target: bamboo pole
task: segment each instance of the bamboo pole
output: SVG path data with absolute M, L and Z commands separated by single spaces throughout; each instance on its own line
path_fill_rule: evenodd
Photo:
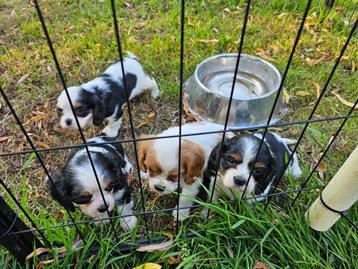
M 358 145 L 322 192 L 321 196 L 316 199 L 306 213 L 306 218 L 311 228 L 312 228 L 318 231 L 325 231 L 332 227 L 341 216 L 341 214 L 328 209 L 324 204 L 337 211 L 342 212 L 349 209 L 358 199 Z M 321 202 L 321 197 L 324 203 Z

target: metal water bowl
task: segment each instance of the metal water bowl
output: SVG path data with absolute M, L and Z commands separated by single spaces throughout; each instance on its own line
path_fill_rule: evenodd
M 260 58 L 249 55 L 241 54 L 238 73 L 236 77 L 228 123 L 228 127 L 251 127 L 267 124 L 268 119 L 277 93 L 281 82 L 281 76 L 278 70 L 270 63 Z M 185 84 L 185 96 L 189 106 L 190 111 L 201 119 L 220 124 L 224 124 L 226 118 L 234 76 L 237 58 L 237 54 L 221 54 L 209 58 L 198 64 L 195 71 Z M 272 118 L 270 124 L 277 122 L 287 113 L 287 107 L 281 95 L 280 96 Z

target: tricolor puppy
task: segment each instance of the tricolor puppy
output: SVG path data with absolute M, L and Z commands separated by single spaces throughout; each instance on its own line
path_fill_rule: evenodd
M 162 194 L 170 194 L 178 189 L 179 141 L 178 137 L 174 138 L 167 138 L 151 140 L 146 140 L 139 142 L 138 152 L 140 169 L 144 172 L 148 174 L 149 185 L 152 190 Z M 222 133 L 214 133 L 216 134 L 198 135 L 182 137 L 181 142 L 181 156 L 180 179 L 181 192 L 179 202 L 179 208 L 192 206 L 193 203 L 191 199 L 195 198 L 198 193 L 201 186 L 203 172 L 206 167 L 209 156 L 212 150 L 222 137 Z M 191 134 L 222 130 L 222 126 L 203 122 L 187 123 L 182 126 L 182 134 Z M 158 137 L 179 135 L 179 127 L 173 127 L 155 136 Z M 181 209 L 179 212 L 179 220 L 184 220 L 190 214 L 190 209 Z M 173 214 L 175 220 L 177 212 L 174 209 Z
M 104 202 L 89 159 L 85 148 L 73 150 L 67 159 L 66 163 L 62 170 L 53 174 L 52 177 L 53 185 L 48 179 L 47 184 L 52 196 L 56 200 L 69 211 L 74 211 L 77 204 L 83 213 L 95 219 L 101 219 L 108 216 L 107 211 L 111 212 L 116 206 L 120 215 L 131 215 L 133 203 L 131 199 L 131 191 L 128 185 L 128 177 L 132 171 L 132 166 L 128 160 L 121 145 L 117 143 L 113 144 L 94 145 L 88 147 L 103 192 L 105 203 Z M 136 223 L 136 216 L 130 216 L 128 217 L 120 218 L 122 228 L 126 230 L 132 229 Z M 89 143 L 112 142 L 112 139 L 104 137 L 95 137 L 86 141 Z
M 265 195 L 269 194 L 277 183 L 284 170 L 285 164 L 291 153 L 288 145 L 296 142 L 282 137 L 274 133 L 267 133 L 256 162 L 254 162 L 258 151 L 262 136 L 261 132 L 239 135 L 225 141 L 223 147 L 218 170 L 217 167 L 220 151 L 220 143 L 215 147 L 210 156 L 208 168 L 205 172 L 205 177 L 211 177 L 211 181 L 215 175 L 214 171 L 219 170 L 219 176 L 217 182 L 217 188 L 213 199 L 217 199 L 221 192 L 232 198 L 241 197 L 247 184 L 246 194 L 249 197 L 261 196 L 256 200 L 262 201 Z M 296 178 L 301 175 L 301 170 L 299 166 L 297 155 L 295 154 L 288 167 L 287 171 Z M 247 185 L 251 169 L 254 170 Z
M 82 129 L 91 123 L 97 126 L 102 124 L 105 119 L 108 119 L 108 124 L 102 131 L 107 137 L 116 137 L 122 121 L 121 118 L 123 113 L 122 108 L 126 102 L 126 97 L 120 60 L 109 66 L 102 75 L 88 82 L 81 85 L 67 88 L 80 125 Z M 124 58 L 123 63 L 128 94 L 130 100 L 139 95 L 146 89 L 150 90 L 153 97 L 159 96 L 159 90 L 155 80 L 146 74 L 135 55 L 128 53 L 128 57 Z M 57 106 L 58 110 L 61 115 L 60 124 L 62 128 L 78 128 L 65 91 L 62 91 L 57 100 Z

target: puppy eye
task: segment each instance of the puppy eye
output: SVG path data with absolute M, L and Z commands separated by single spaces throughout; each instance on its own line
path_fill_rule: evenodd
M 92 194 L 88 193 L 81 195 L 72 200 L 74 203 L 79 204 L 86 204 L 90 202 L 92 198 Z
M 167 180 L 173 182 L 177 182 L 178 177 L 175 175 L 169 175 L 168 177 L 167 175 Z
M 226 160 L 229 165 L 235 165 L 237 162 L 235 159 L 230 156 L 228 156 Z
M 77 107 L 75 110 L 76 115 L 80 117 L 86 117 L 89 113 L 89 109 L 88 109 L 84 106 L 79 106 L 81 107 Z
M 262 177 L 264 174 L 264 169 L 262 168 L 255 168 L 253 172 L 253 176 L 258 177 Z
M 58 108 L 57 109 L 57 114 L 60 115 L 62 114 L 63 110 L 64 109 Z

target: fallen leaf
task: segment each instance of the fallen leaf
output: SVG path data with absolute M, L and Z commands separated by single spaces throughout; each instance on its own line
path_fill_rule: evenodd
M 265 51 L 262 49 L 257 49 L 256 52 L 256 54 L 260 56 L 262 58 L 269 61 L 273 62 L 275 60 L 270 56 L 270 52 L 269 51 Z
M 309 92 L 303 91 L 297 91 L 295 94 L 295 95 L 301 97 L 308 96 L 311 94 Z
M 316 171 L 317 171 L 320 178 L 323 179 L 324 179 L 324 177 L 326 169 L 326 165 L 322 162 L 320 162 L 316 169 Z
M 320 94 L 320 88 L 321 88 L 319 83 L 318 83 L 315 81 L 312 80 L 310 81 L 316 89 L 316 93 L 317 99 L 319 98 Z
M 49 145 L 43 142 L 39 141 L 35 141 L 34 144 L 42 148 L 49 148 Z
M 133 268 L 134 269 L 161 269 L 162 267 L 161 265 L 154 263 L 147 263 L 143 264 Z
M 26 260 L 30 260 L 31 259 L 35 256 L 38 256 L 42 254 L 51 252 L 51 250 L 47 248 L 41 248 L 43 247 L 39 248 L 36 249 L 28 255 L 26 256 Z
M 37 193 L 31 196 L 32 199 L 38 199 L 43 198 L 44 199 L 48 199 L 48 196 L 44 194 L 41 194 Z
M 126 2 L 124 2 L 124 6 L 128 8 L 133 8 L 133 4 Z
M 271 267 L 267 264 L 261 261 L 257 260 L 255 263 L 254 267 L 252 268 L 255 269 L 271 269 Z
M 167 262 L 168 262 L 169 265 L 175 265 L 179 264 L 182 258 L 179 254 L 178 256 L 175 257 L 171 256 L 169 257 Z
M 305 59 L 308 65 L 312 67 L 322 62 L 323 61 L 329 60 L 330 58 L 331 57 L 327 55 L 323 55 L 323 56 L 316 60 L 312 60 L 308 57 Z
M 10 140 L 10 136 L 3 136 L 5 137 L 0 137 L 0 143 L 3 142 L 7 141 L 9 138 Z
M 199 39 L 198 41 L 202 43 L 204 43 L 209 44 L 207 43 L 212 44 L 218 43 L 219 40 L 217 39 L 207 39 L 209 40 L 203 39 Z
M 343 104 L 352 108 L 354 105 L 354 104 L 346 100 L 337 93 L 335 92 L 333 92 L 333 93 L 339 101 Z M 358 109 L 358 105 L 357 107 L 356 105 L 354 109 Z
M 16 85 L 18 85 L 25 81 L 29 76 L 31 74 L 27 74 L 23 75 L 17 82 Z
M 173 242 L 173 240 L 171 239 L 169 240 L 161 243 L 155 244 L 145 245 L 140 247 L 136 249 L 136 251 L 141 252 L 148 252 L 161 251 L 165 250 L 169 248 Z
M 47 265 L 52 263 L 56 260 L 54 259 L 48 259 L 50 260 L 41 261 L 36 265 L 36 269 L 42 269 L 44 265 Z
M 283 94 L 285 101 L 285 103 L 288 104 L 291 97 L 288 93 L 286 89 L 283 90 Z
M 289 14 L 290 13 L 281 13 L 278 15 L 278 19 L 279 19 Z
M 228 8 L 224 8 L 224 10 L 222 11 L 229 13 L 231 13 L 230 9 Z

